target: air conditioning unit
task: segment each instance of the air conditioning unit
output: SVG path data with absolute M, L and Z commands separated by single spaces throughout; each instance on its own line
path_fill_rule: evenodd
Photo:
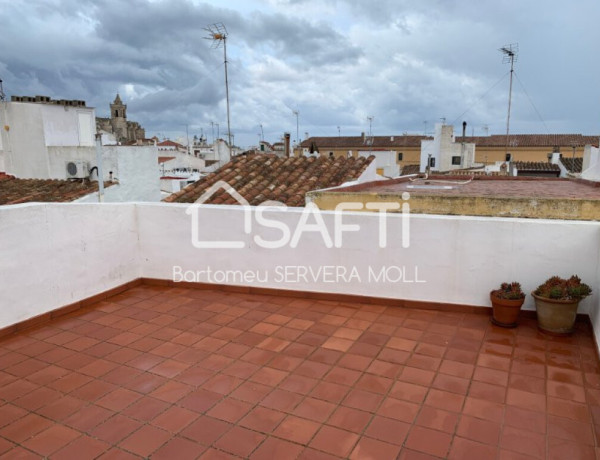
M 89 175 L 89 171 L 87 162 L 82 160 L 74 160 L 66 162 L 66 174 L 67 178 L 74 179 L 78 179 L 87 178 Z

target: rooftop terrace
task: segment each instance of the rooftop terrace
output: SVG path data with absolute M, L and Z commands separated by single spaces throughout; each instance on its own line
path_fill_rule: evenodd
M 491 325 L 486 314 L 431 311 L 366 304 L 146 285 L 141 285 L 83 309 L 0 341 L 0 458 L 201 458 L 302 459 L 517 458 L 596 459 L 600 421 L 600 369 L 589 324 L 579 322 L 576 334 L 569 338 L 550 338 L 537 332 L 534 319 L 522 319 L 518 329 L 506 330 Z
M 403 246 L 404 215 L 388 215 L 388 242 L 381 247 L 381 218 L 375 213 L 320 213 L 326 231 L 333 235 L 337 219 L 358 229 L 343 234 L 343 245 L 328 247 L 320 233 L 303 234 L 297 245 L 286 244 L 276 250 L 259 245 L 256 236 L 272 241 L 282 236 L 256 219 L 255 210 L 236 206 L 204 206 L 189 214 L 187 205 L 162 203 L 84 204 L 43 203 L 0 206 L 0 414 L 0 458 L 246 458 L 505 459 L 509 458 L 594 459 L 600 446 L 600 368 L 595 340 L 599 332 L 600 223 L 579 221 L 420 215 L 410 215 L 410 246 Z M 503 280 L 519 280 L 527 293 L 552 274 L 567 276 L 576 273 L 595 290 L 578 308 L 584 316 L 572 338 L 551 338 L 537 332 L 531 296 L 527 297 L 518 329 L 498 329 L 489 323 L 489 291 Z M 269 209 L 269 221 L 295 229 L 309 208 Z M 315 269 L 315 276 L 276 278 L 276 267 Z M 353 267 L 361 279 L 326 276 L 324 267 Z M 197 248 L 198 241 L 240 241 L 238 248 Z M 177 266 L 198 275 L 190 284 L 173 282 Z M 261 272 L 260 279 L 216 277 L 230 271 Z M 405 274 L 401 280 L 367 275 L 389 267 Z M 252 227 L 247 233 L 244 226 L 248 217 Z

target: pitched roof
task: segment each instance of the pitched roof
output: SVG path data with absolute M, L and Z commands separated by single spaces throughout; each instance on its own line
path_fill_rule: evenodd
M 361 149 L 368 150 L 369 148 L 376 149 L 396 147 L 420 147 L 422 139 L 431 139 L 433 137 L 417 135 L 400 135 L 398 136 L 372 136 L 372 144 L 370 136 L 355 136 L 321 137 L 311 137 L 305 140 L 301 143 L 301 147 L 309 149 L 312 143 L 319 149 L 334 148 L 345 148 L 350 147 L 356 149 Z
M 561 155 L 560 160 L 563 165 L 569 172 L 574 173 L 582 173 L 583 160 L 582 158 L 562 157 Z
M 319 189 L 337 186 L 349 181 L 358 179 L 374 158 L 336 158 L 338 159 L 297 157 L 287 158 L 279 158 L 274 155 L 262 154 L 236 157 L 218 170 L 168 197 L 163 201 L 183 203 L 194 203 L 209 188 L 218 181 L 225 181 L 239 193 L 252 205 L 257 205 L 269 199 L 282 202 L 289 206 L 304 206 L 306 192 Z M 238 204 L 225 190 L 219 190 L 205 203 L 210 204 Z
M 186 147 L 181 144 L 170 140 L 165 140 L 156 144 L 158 145 L 156 146 L 170 146 L 178 148 L 184 148 Z
M 78 180 L 74 181 L 64 180 L 26 179 L 18 179 L 10 177 L 4 180 L 0 180 L 0 205 L 4 205 L 31 202 L 70 202 L 98 190 L 97 182 L 84 181 Z M 113 185 L 107 182 L 105 186 Z
M 167 156 L 159 156 L 158 159 L 158 163 L 161 164 L 174 159 L 177 157 Z
M 368 141 L 370 136 L 320 137 L 312 137 L 305 140 L 301 143 L 301 147 L 309 148 L 312 142 L 320 149 L 333 148 L 353 148 L 357 149 L 384 148 L 420 147 L 422 140 L 432 140 L 432 136 L 412 135 L 396 135 L 392 136 L 374 136 L 372 146 Z M 509 138 L 509 147 L 541 147 L 552 148 L 556 146 L 570 146 L 598 145 L 599 139 L 597 135 L 590 136 L 579 134 L 511 134 Z M 506 135 L 491 135 L 489 136 L 468 136 L 463 139 L 467 143 L 473 143 L 481 147 L 506 147 Z M 463 142 L 462 136 L 456 136 L 456 142 Z
M 552 148 L 555 146 L 583 146 L 588 144 L 593 145 L 598 145 L 599 136 L 587 136 L 580 134 L 511 134 L 509 137 L 509 147 L 541 147 Z M 474 143 L 478 146 L 483 147 L 502 147 L 506 146 L 506 135 L 493 135 L 489 136 L 484 136 L 464 137 L 466 143 Z M 456 136 L 456 142 L 463 142 L 463 136 Z
M 515 168 L 519 171 L 551 172 L 560 173 L 560 167 L 556 164 L 551 163 L 547 162 L 536 162 L 515 161 L 513 164 Z

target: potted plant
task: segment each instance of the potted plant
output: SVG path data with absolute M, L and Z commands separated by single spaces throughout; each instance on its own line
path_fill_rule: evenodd
M 567 335 L 572 333 L 580 300 L 590 295 L 592 291 L 588 285 L 582 282 L 578 276 L 573 275 L 568 279 L 564 279 L 557 276 L 552 277 L 538 287 L 532 294 L 535 300 L 538 322 L 538 327 L 543 331 L 558 335 Z
M 521 307 L 524 303 L 525 295 L 522 290 L 519 282 L 513 282 L 509 283 L 502 283 L 499 289 L 490 291 L 490 297 L 492 305 L 493 314 L 491 320 L 493 324 L 503 327 L 513 328 L 517 326 L 517 320 Z

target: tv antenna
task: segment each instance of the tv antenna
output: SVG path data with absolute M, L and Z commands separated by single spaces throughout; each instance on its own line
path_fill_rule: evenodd
M 232 138 L 230 126 L 230 106 L 229 99 L 228 76 L 228 62 L 227 57 L 226 42 L 228 35 L 227 29 L 223 23 L 216 23 L 203 28 L 208 32 L 208 36 L 202 37 L 208 40 L 212 40 L 211 48 L 215 49 L 223 45 L 224 53 L 225 84 L 226 92 L 227 115 L 228 139 L 229 148 L 232 149 Z
M 508 106 L 507 121 L 505 149 L 505 154 L 508 155 L 509 145 L 510 121 L 511 110 L 512 94 L 513 79 L 514 69 L 514 62 L 517 61 L 519 48 L 518 43 L 515 43 L 504 46 L 498 50 L 503 53 L 503 63 L 510 63 L 510 78 L 509 89 Z

